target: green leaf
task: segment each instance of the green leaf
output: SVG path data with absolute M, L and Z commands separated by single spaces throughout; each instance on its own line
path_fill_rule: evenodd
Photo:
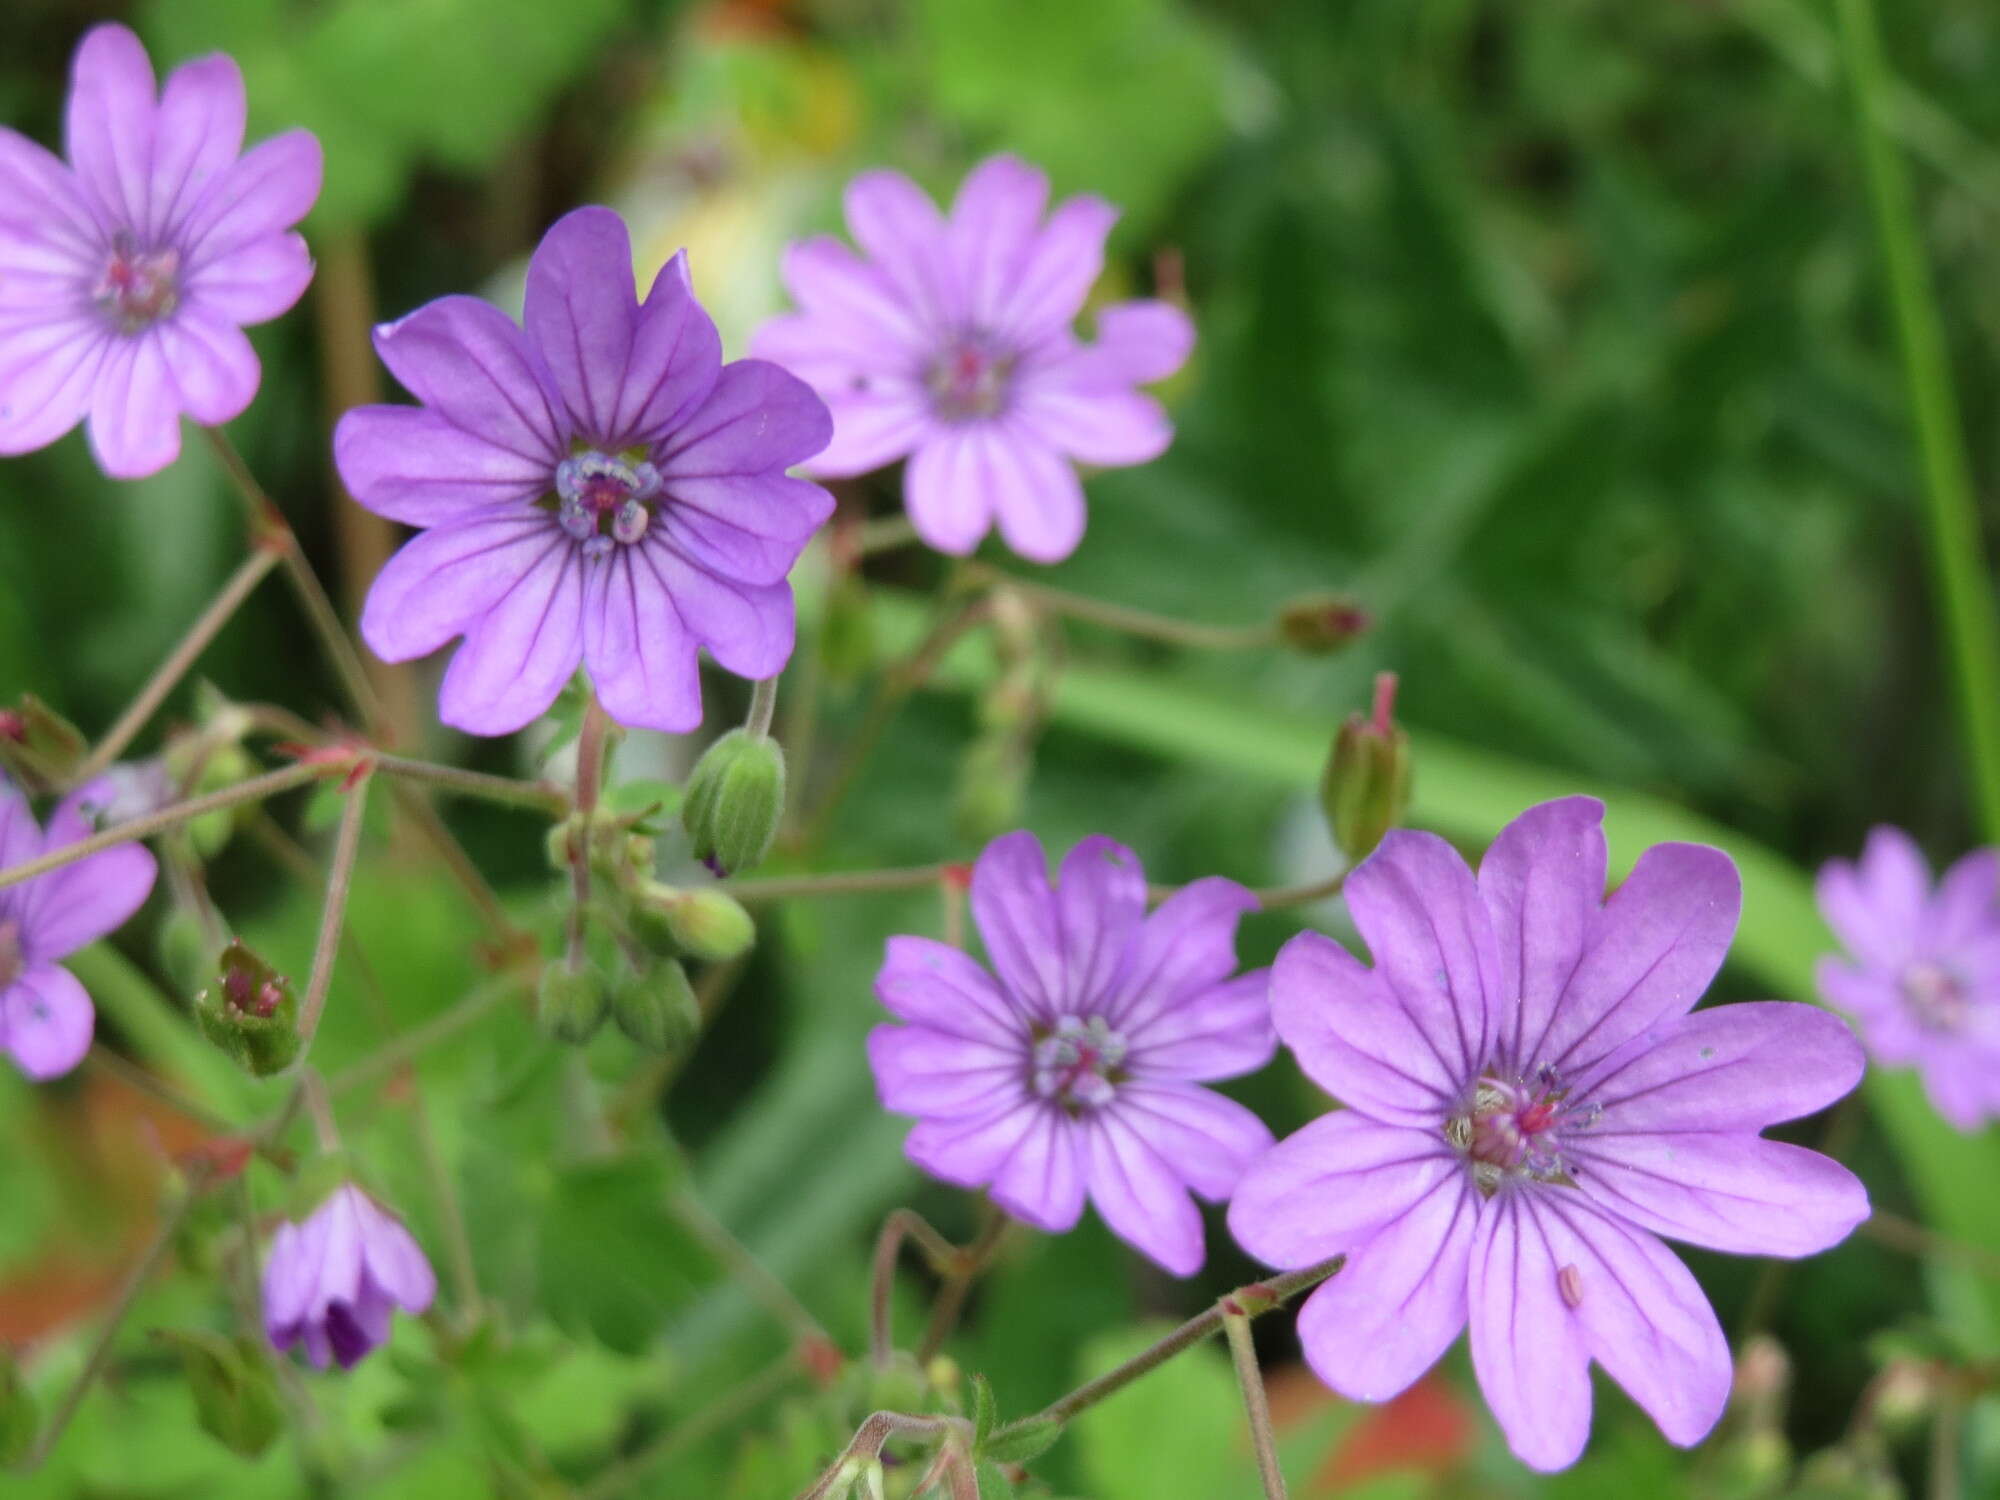
M 1062 1435 L 1065 1425 L 1057 1418 L 1030 1418 L 992 1434 L 986 1441 L 980 1451 L 981 1456 L 997 1463 L 1026 1463 L 1047 1451 Z
M 973 1450 L 975 1454 L 983 1452 L 988 1439 L 996 1424 L 997 1408 L 990 1384 L 984 1375 L 975 1374 L 972 1378 L 974 1405 L 974 1430 Z
M 689 1304 L 718 1271 L 711 1257 L 666 1209 L 676 1170 L 663 1154 L 635 1152 L 619 1158 L 571 1167 L 556 1174 L 541 1214 L 538 1278 L 542 1303 L 560 1327 L 588 1334 L 619 1353 L 635 1354 L 647 1346 L 670 1313 Z

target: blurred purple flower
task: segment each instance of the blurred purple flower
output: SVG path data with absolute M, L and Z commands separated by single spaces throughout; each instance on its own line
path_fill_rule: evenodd
M 116 479 L 155 473 L 178 457 L 181 413 L 212 427 L 239 416 L 259 388 L 260 363 L 240 327 L 276 318 L 299 300 L 314 269 L 303 238 L 291 231 L 319 195 L 322 161 L 318 141 L 303 129 L 279 135 L 242 154 L 246 97 L 237 64 L 222 53 L 199 58 L 173 71 L 159 95 L 146 53 L 130 29 L 107 23 L 87 33 L 75 56 L 66 128 L 69 165 L 14 131 L 0 127 L 0 454 L 25 453 L 57 440 L 87 415 L 90 445 L 102 470 Z
M 413 1315 L 426 1311 L 436 1292 L 435 1274 L 417 1243 L 400 1221 L 350 1182 L 329 1195 L 303 1224 L 284 1223 L 274 1236 L 263 1279 L 264 1318 L 268 1339 L 281 1352 L 302 1343 L 313 1366 L 324 1370 L 332 1359 L 348 1369 L 387 1339 L 394 1307 Z
M 926 544 L 948 553 L 969 554 L 996 521 L 1007 546 L 1030 560 L 1051 564 L 1073 553 L 1085 530 L 1085 498 L 1070 461 L 1111 467 L 1145 463 L 1166 450 L 1173 430 L 1159 405 L 1134 387 L 1170 376 L 1190 353 L 1195 333 L 1185 313 L 1164 301 L 1124 301 L 1098 312 L 1096 345 L 1082 345 L 1071 328 L 1100 272 L 1116 209 L 1091 195 L 1065 199 L 1043 223 L 1049 187 L 1044 173 L 1008 155 L 984 161 L 965 181 L 947 219 L 907 177 L 882 169 L 861 174 L 846 189 L 846 221 L 863 255 L 828 236 L 791 247 L 782 268 L 787 289 L 802 311 L 767 322 L 752 347 L 810 381 L 834 411 L 835 438 L 810 467 L 821 476 L 857 476 L 909 455 L 904 497 L 911 521 Z
M 875 989 L 882 1003 L 906 1024 L 875 1027 L 868 1048 L 883 1107 L 920 1118 L 905 1142 L 908 1156 L 927 1172 L 963 1187 L 985 1187 L 1007 1212 L 1051 1233 L 1073 1228 L 1088 1196 L 1115 1232 L 1175 1275 L 1190 1275 L 1204 1262 L 1203 1225 L 1188 1190 L 1216 1202 L 1228 1198 L 1246 1166 L 1272 1142 L 1268 1129 L 1244 1107 L 1198 1084 L 1254 1071 L 1276 1049 L 1266 1001 L 1267 970 L 1234 975 L 1236 923 L 1257 899 L 1225 878 L 1202 879 L 1172 895 L 1148 918 L 1146 882 L 1135 855 L 1106 837 L 1087 838 L 1069 853 L 1052 888 L 1041 844 L 1030 832 L 1015 832 L 990 843 L 974 866 L 970 906 L 998 980 L 960 950 L 919 936 L 892 937 Z
M 1739 917 L 1740 885 L 1732 860 L 1716 849 L 1671 843 L 1650 848 L 1608 901 L 1601 804 L 1581 796 L 1535 806 L 1502 831 L 1474 876 L 1450 845 L 1427 833 L 1393 832 L 1347 881 L 1349 909 L 1376 962 L 1372 971 L 1319 933 L 1292 939 L 1273 968 L 1273 1020 L 1308 1075 L 1347 1105 L 1282 1141 L 1244 1177 L 1229 1214 L 1243 1247 L 1276 1267 L 1303 1267 L 1344 1252 L 1347 1264 L 1303 1305 L 1297 1326 L 1308 1361 L 1328 1386 L 1355 1400 L 1386 1401 L 1422 1375 L 1468 1325 L 1478 1381 L 1514 1453 L 1537 1470 L 1561 1469 L 1578 1458 L 1589 1434 L 1593 1359 L 1681 1446 L 1699 1442 L 1722 1413 L 1732 1379 L 1729 1350 L 1702 1288 L 1656 1235 L 1725 1251 L 1797 1257 L 1838 1243 L 1869 1211 L 1862 1183 L 1825 1155 L 1759 1137 L 1763 1127 L 1819 1110 L 1852 1089 L 1863 1071 L 1862 1051 L 1840 1019 L 1805 1004 L 1739 1003 L 1688 1014 L 1722 963 Z
M 88 1051 L 94 1028 L 94 1010 L 88 994 L 59 961 L 119 927 L 145 902 L 157 869 L 151 853 L 136 843 L 103 851 L 0 891 L 0 1047 L 27 1076 L 41 1081 L 69 1072 Z M 0 776 L 0 869 L 17 865 L 89 836 L 99 827 L 92 810 L 106 803 L 114 788 L 107 777 L 86 784 L 58 804 L 44 836 L 23 794 Z
M 834 504 L 825 490 L 782 472 L 821 450 L 832 429 L 825 407 L 806 385 L 767 361 L 722 362 L 718 331 L 693 295 L 684 252 L 662 268 L 642 306 L 635 297 L 632 252 L 624 222 L 610 209 L 589 206 L 567 215 L 550 228 L 529 264 L 522 326 L 475 297 L 447 296 L 375 331 L 376 347 L 387 366 L 423 405 L 358 407 L 339 422 L 334 455 L 349 491 L 371 511 L 426 530 L 388 562 L 370 590 L 361 624 L 370 647 L 389 662 L 421 657 L 464 635 L 441 686 L 440 717 L 473 734 L 511 733 L 544 712 L 583 661 L 609 714 L 624 724 L 684 733 L 702 721 L 697 647 L 740 676 L 761 680 L 782 670 L 794 645 L 794 601 L 786 574 Z
M 1821 960 L 1815 977 L 1826 1000 L 1855 1017 L 1873 1056 L 1881 1063 L 1916 1066 L 1937 1111 L 1960 1131 L 1971 1132 L 2000 1112 L 2000 852 L 1985 848 L 1963 857 L 1933 887 L 1925 858 L 1907 834 L 1890 826 L 1873 829 L 1858 863 L 1834 859 L 1821 869 L 1817 889 L 1821 911 L 1856 963 L 1829 956 Z

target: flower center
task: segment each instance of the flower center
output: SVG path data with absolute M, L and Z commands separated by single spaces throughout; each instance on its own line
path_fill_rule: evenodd
M 1039 1030 L 1032 1055 L 1032 1085 L 1038 1097 L 1053 1100 L 1072 1114 L 1109 1103 L 1124 1075 L 1120 1067 L 1128 1051 L 1127 1039 L 1100 1016 L 1062 1016 L 1051 1029 Z
M 1957 973 L 1943 965 L 1929 960 L 1917 960 L 1905 969 L 1900 981 L 1901 992 L 1912 1013 L 1923 1028 L 1930 1031 L 1949 1032 L 1959 1030 L 1965 1021 L 1969 1001 L 1966 985 Z
M 15 920 L 0 920 L 0 992 L 12 985 L 22 972 L 24 965 L 19 925 Z
M 1480 1078 L 1467 1105 L 1446 1120 L 1444 1135 L 1468 1160 L 1477 1186 L 1489 1197 L 1507 1177 L 1571 1185 L 1574 1168 L 1562 1153 L 1564 1135 L 1589 1128 L 1599 1112 L 1597 1106 L 1575 1107 L 1552 1069 L 1544 1067 L 1528 1078 L 1511 1081 L 1488 1072 Z
M 113 240 L 110 258 L 93 292 L 93 299 L 123 334 L 136 334 L 171 315 L 179 303 L 179 251 L 171 248 L 150 252 L 140 250 L 129 231 L 119 231 Z
M 955 422 L 996 416 L 1006 404 L 1015 357 L 975 330 L 953 340 L 931 364 L 925 374 L 925 385 L 931 396 L 935 413 L 944 420 Z
M 662 480 L 653 464 L 588 449 L 561 461 L 555 473 L 559 523 L 567 534 L 581 543 L 586 557 L 603 557 L 620 544 L 629 545 L 641 541 L 654 515 L 652 503 L 661 492 Z

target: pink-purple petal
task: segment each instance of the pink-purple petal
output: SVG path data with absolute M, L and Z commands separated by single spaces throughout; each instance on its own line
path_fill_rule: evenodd
M 849 184 L 844 195 L 845 217 L 855 240 L 886 277 L 902 301 L 930 323 L 939 325 L 959 314 L 962 298 L 947 248 L 944 219 L 931 199 L 904 175 L 884 168 L 859 173 Z
M 1271 1130 L 1249 1109 L 1219 1093 L 1187 1083 L 1137 1076 L 1120 1085 L 1113 1107 L 1195 1193 L 1214 1202 L 1227 1201 L 1236 1190 L 1247 1170 L 1273 1147 Z
M 832 421 L 824 404 L 806 383 L 778 366 L 762 360 L 741 360 L 725 366 L 709 395 L 657 449 L 654 461 L 670 485 L 681 477 L 772 473 L 804 462 L 824 448 L 832 436 Z
M 1585 1334 L 1565 1304 L 1562 1288 L 1563 1268 L 1574 1263 L 1557 1255 L 1536 1196 L 1521 1191 L 1496 1197 L 1482 1214 L 1469 1265 L 1470 1341 L 1474 1369 L 1485 1399 L 1517 1459 L 1543 1473 L 1566 1468 L 1580 1456 L 1588 1440 L 1592 1401 Z
M 996 326 L 1004 313 L 1010 291 L 1035 238 L 1048 197 L 1048 182 L 1045 173 L 1011 155 L 999 155 L 985 160 L 970 173 L 961 186 L 950 212 L 947 237 L 967 317 L 978 326 Z
M 1352 1250 L 1341 1270 L 1309 1296 L 1298 1317 L 1298 1333 L 1309 1366 L 1334 1391 L 1356 1401 L 1384 1401 L 1402 1392 L 1435 1363 L 1465 1326 L 1467 1314 L 1467 1264 L 1480 1214 L 1478 1198 L 1461 1172 L 1445 1176 L 1378 1227 L 1366 1243 Z
M 622 724 L 670 733 L 687 733 L 701 724 L 702 708 L 697 639 L 689 629 L 675 600 L 641 549 L 629 548 L 590 567 L 585 581 L 583 652 L 598 697 L 612 719 Z
M 889 1111 L 920 1116 L 954 1116 L 983 1112 L 995 1098 L 1020 1089 L 1027 1067 L 1025 1035 L 1008 1045 L 969 1040 L 960 1033 L 937 1031 L 923 1025 L 881 1025 L 871 1029 L 866 1046 L 881 1106 Z
M 1490 1042 L 1498 1038 L 1512 998 L 1504 989 L 1492 924 L 1475 879 L 1455 849 L 1433 834 L 1397 829 L 1346 879 L 1345 893 L 1349 909 L 1381 975 L 1426 1041 L 1426 1049 L 1456 1083 L 1470 1079 L 1486 1061 Z
M 190 61 L 169 74 L 162 89 L 156 116 L 145 211 L 137 226 L 146 239 L 157 239 L 192 206 L 207 186 L 234 163 L 242 149 L 246 109 L 243 80 L 236 62 L 226 54 L 217 53 Z
M 128 479 L 150 476 L 173 462 L 180 453 L 180 404 L 161 338 L 155 333 L 112 339 L 106 346 L 89 401 L 88 440 L 101 469 L 111 478 Z
M 795 601 L 788 583 L 766 585 L 743 583 L 700 568 L 665 544 L 628 548 L 636 591 L 656 589 L 665 595 L 693 635 L 725 669 L 744 678 L 759 680 L 777 675 L 789 660 L 795 643 Z
M 105 236 L 96 213 L 73 173 L 54 154 L 10 128 L 0 127 L 0 227 L 8 236 L 10 261 L 24 244 L 32 244 L 44 253 L 59 256 L 85 275 Z
M 1666 1022 L 1574 1080 L 1577 1094 L 1602 1109 L 1588 1132 L 1592 1139 L 1616 1134 L 1724 1130 L 1750 1131 L 1815 1112 L 1849 1093 L 1861 1079 L 1865 1056 L 1844 1021 L 1815 1007 L 1790 1002 L 1746 1002 L 1712 1008 Z
M 66 119 L 67 154 L 81 180 L 105 213 L 136 229 L 147 227 L 155 135 L 156 99 L 154 74 L 144 48 L 131 30 L 118 24 L 101 24 L 86 34 L 74 56 Z
M 1365 1245 L 1380 1226 L 1401 1217 L 1449 1178 L 1462 1178 L 1465 1170 L 1437 1132 L 1380 1123 L 1350 1109 L 1324 1115 L 1282 1140 L 1253 1163 L 1235 1188 L 1229 1212 L 1230 1232 L 1247 1252 L 1269 1265 L 1285 1269 L 1300 1269 Z
M 519 328 L 494 306 L 469 296 L 448 296 L 425 305 L 399 320 L 375 329 L 376 350 L 397 379 L 424 404 L 452 423 L 527 460 L 542 462 L 552 476 L 557 459 L 567 453 L 568 426 L 550 392 L 551 381 Z
M 935 429 L 921 390 L 911 381 L 877 381 L 866 392 L 827 391 L 828 407 L 835 429 L 828 446 L 805 465 L 810 473 L 829 478 L 851 477 L 871 472 L 912 454 Z M 981 515 L 973 542 L 985 531 L 989 520 Z
M 1063 859 L 1053 891 L 1060 962 L 1066 975 L 1067 990 L 1072 1006 L 1095 1009 L 1109 999 L 1123 968 L 1126 952 L 1146 917 L 1147 885 L 1137 858 L 1130 849 L 1100 834 L 1082 839 Z
M 1949 951 L 1978 944 L 2000 932 L 2000 850 L 1982 848 L 1964 856 L 1943 873 L 1929 902 L 1922 929 L 1927 945 L 1935 951 Z
M 473 734 L 496 735 L 517 731 L 546 711 L 582 662 L 583 560 L 558 532 L 555 540 L 534 564 L 467 629 L 464 643 L 455 653 L 440 687 L 439 710 L 443 722 Z
M 33 881 L 21 897 L 23 949 L 32 962 L 53 963 L 118 929 L 144 904 L 155 882 L 157 867 L 153 855 L 140 844 L 126 844 L 107 849 Z M 46 847 L 51 851 L 61 845 L 52 840 Z
M 1126 466 L 1146 463 L 1159 456 L 1170 445 L 1174 431 L 1159 403 L 1147 395 L 1124 389 L 1078 389 L 1050 381 L 1024 382 L 1014 410 L 1015 421 L 1073 461 L 1100 466 Z
M 1082 194 L 1059 203 L 1022 258 L 997 319 L 1011 336 L 1024 343 L 1071 324 L 1103 269 L 1105 241 L 1119 214 L 1106 200 Z
M 1277 1039 L 1270 1017 L 1270 976 L 1268 970 L 1255 970 L 1200 990 L 1185 994 L 1171 1004 L 1151 1011 L 1125 1029 L 1132 1066 L 1153 1077 L 1211 1081 L 1244 1075 L 1265 1066 L 1276 1051 Z
M 1017 1044 L 1028 1035 L 1028 1022 L 987 972 L 961 950 L 932 939 L 914 936 L 894 936 L 888 940 L 885 961 L 875 980 L 875 994 L 887 1010 L 904 1020 L 958 1036 L 974 1044 L 1003 1046 Z
M 187 301 L 243 326 L 254 325 L 280 316 L 296 304 L 311 281 L 315 266 L 305 239 L 297 233 L 281 233 L 255 238 L 226 253 L 209 259 L 188 277 L 186 284 Z
M 359 630 L 371 650 L 386 662 L 401 662 L 430 654 L 470 627 L 496 600 L 554 552 L 568 552 L 568 540 L 536 512 L 431 529 L 407 542 L 380 571 L 365 600 Z
M 1174 891 L 1145 920 L 1132 945 L 1115 991 L 1107 1001 L 1104 1015 L 1115 1027 L 1137 1031 L 1149 1020 L 1184 997 L 1222 982 L 1236 972 L 1236 936 L 1241 916 L 1259 905 L 1255 895 L 1237 882 L 1220 877 L 1204 877 Z
M 1078 1135 L 1060 1109 L 1049 1102 L 1027 1106 L 1023 1130 L 993 1172 L 988 1193 L 1009 1214 L 1049 1233 L 1064 1233 L 1075 1226 L 1083 1210 L 1086 1182 Z
M 1529 1045 L 1544 1034 L 1580 960 L 1592 924 L 1603 900 L 1608 852 L 1602 829 L 1603 804 L 1590 797 L 1572 797 L 1539 804 L 1511 822 L 1493 843 L 1481 863 L 1476 881 L 1489 913 L 1498 950 L 1501 990 L 1514 1001 L 1512 1017 L 1500 1013 L 1500 1032 L 1517 1061 L 1530 1064 Z
M 94 1030 L 94 1007 L 80 983 L 67 970 L 53 964 L 32 965 L 0 993 L 0 1046 L 27 1077 L 39 1081 L 55 1078 L 72 1070 L 88 1051 Z
M 1155 300 L 1138 300 L 1109 305 L 1097 313 L 1095 350 L 1099 366 L 1129 383 L 1144 384 L 1166 379 L 1180 369 L 1194 348 L 1195 328 L 1186 312 L 1171 303 Z
M 1039 839 L 1023 829 L 991 841 L 975 862 L 970 891 L 970 909 L 994 970 L 1017 1007 L 1035 1020 L 1051 1022 L 1064 1012 L 1069 995 L 1068 980 L 1058 956 L 1061 950 L 1053 894 L 1048 885 L 1046 857 Z
M 886 273 L 831 236 L 820 236 L 787 248 L 779 271 L 787 292 L 812 318 L 825 322 L 831 334 L 859 344 L 873 333 L 877 348 L 900 351 L 914 364 L 926 355 L 928 327 L 915 306 L 907 301 Z
M 1583 1192 L 1613 1215 L 1677 1240 L 1733 1253 L 1796 1257 L 1817 1253 L 1843 1240 L 1870 1212 L 1866 1187 L 1846 1168 L 1820 1152 L 1735 1131 L 1680 1131 L 1658 1134 L 1627 1133 L 1578 1144 L 1574 1175 Z
M 1542 1063 L 1581 1071 L 1661 1021 L 1684 1015 L 1700 999 L 1720 967 L 1736 931 L 1741 904 L 1741 882 L 1733 861 L 1720 850 L 1701 845 L 1666 843 L 1649 848 L 1597 916 L 1583 956 L 1533 1057 Z
M 1086 526 L 1085 498 L 1079 479 L 1062 455 L 1023 421 L 1010 420 L 1000 424 L 1000 431 L 984 452 L 980 475 L 991 511 L 1006 545 L 1026 560 L 1046 564 L 1060 562 L 1076 550 Z
M 411 406 L 362 406 L 346 411 L 335 428 L 333 452 L 343 483 L 356 501 L 378 515 L 416 527 L 441 527 L 485 517 L 504 518 L 503 508 L 512 508 L 515 519 L 530 519 L 527 507 L 550 487 L 550 473 L 545 461 L 524 456 L 462 429 L 428 408 Z
M 814 532 L 829 519 L 835 506 L 831 495 L 820 486 L 779 474 L 741 474 L 675 478 L 653 526 L 676 551 L 704 570 L 751 584 L 768 585 L 783 582 Z
M 1432 1042 L 1378 971 L 1367 969 L 1334 940 L 1310 931 L 1289 940 L 1272 966 L 1271 1004 L 1274 1027 L 1309 1078 L 1347 1105 L 1386 1123 L 1434 1130 L 1468 1080 L 1451 1053 Z
M 1003 441 L 991 424 L 968 424 L 939 430 L 928 428 L 912 453 L 904 477 L 905 509 L 918 536 L 931 548 L 955 556 L 970 555 L 994 523 L 994 485 L 990 476 L 995 450 Z
M 182 308 L 174 317 L 163 321 L 147 336 L 159 341 L 162 358 L 182 410 L 205 426 L 219 426 L 242 414 L 256 394 L 262 370 L 252 346 L 237 324 L 198 304 Z
M 0 456 L 30 452 L 50 444 L 76 426 L 90 410 L 100 370 L 119 341 L 99 323 L 80 319 L 45 323 L 35 328 L 10 333 L 0 328 Z
M 1199 1270 L 1205 1257 L 1203 1223 L 1182 1177 L 1116 1108 L 1095 1112 L 1078 1133 L 1090 1199 L 1113 1232 L 1175 1276 L 1188 1276 Z
M 192 277 L 256 241 L 288 233 L 308 212 L 318 198 L 323 176 L 323 152 L 315 135 L 297 128 L 262 141 L 209 183 L 189 211 L 182 230 L 188 271 Z
M 979 1113 L 920 1119 L 905 1139 L 905 1154 L 915 1165 L 946 1182 L 969 1188 L 986 1186 L 1028 1132 L 1035 1128 L 1045 1108 L 1019 1091 L 1010 1091 Z

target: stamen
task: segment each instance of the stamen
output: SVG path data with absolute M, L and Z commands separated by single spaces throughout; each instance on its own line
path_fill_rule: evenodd
M 94 300 L 124 334 L 135 334 L 171 315 L 178 306 L 179 252 L 171 247 L 153 252 L 140 251 L 132 234 L 122 230 L 113 239 L 111 258 L 92 293 Z
M 1574 1264 L 1565 1264 L 1558 1272 L 1557 1278 L 1558 1290 L 1566 1306 L 1573 1310 L 1580 1306 L 1583 1296 L 1583 1287 L 1579 1268 Z
M 1122 1034 L 1112 1029 L 1102 1016 L 1064 1016 L 1037 1041 L 1032 1056 L 1031 1082 L 1037 1096 L 1053 1100 L 1073 1113 L 1107 1104 L 1115 1097 L 1115 1084 L 1121 1080 L 1120 1068 L 1130 1047 Z
M 995 344 L 988 336 L 975 330 L 965 333 L 948 345 L 926 370 L 925 381 L 936 415 L 949 422 L 989 418 L 1000 413 L 1007 403 L 1016 356 Z
M 1904 970 L 1900 986 L 1905 1001 L 1918 1023 L 1928 1031 L 1951 1032 L 1960 1029 L 1966 1020 L 1968 998 L 1965 984 L 1956 972 L 1942 964 L 1928 960 L 1917 960 Z
M 1443 1133 L 1448 1142 L 1466 1157 L 1476 1185 L 1489 1196 L 1510 1176 L 1573 1186 L 1574 1169 L 1562 1151 L 1566 1136 L 1589 1129 L 1601 1110 L 1594 1104 L 1574 1104 L 1552 1068 L 1543 1066 L 1518 1083 L 1490 1073 L 1480 1077 L 1469 1103 L 1443 1121 Z
M 664 487 L 656 467 L 649 462 L 633 461 L 588 449 L 562 461 L 556 469 L 557 519 L 564 532 L 578 542 L 585 557 L 595 559 L 609 555 L 617 545 L 632 545 L 643 539 L 654 515 L 651 503 Z

